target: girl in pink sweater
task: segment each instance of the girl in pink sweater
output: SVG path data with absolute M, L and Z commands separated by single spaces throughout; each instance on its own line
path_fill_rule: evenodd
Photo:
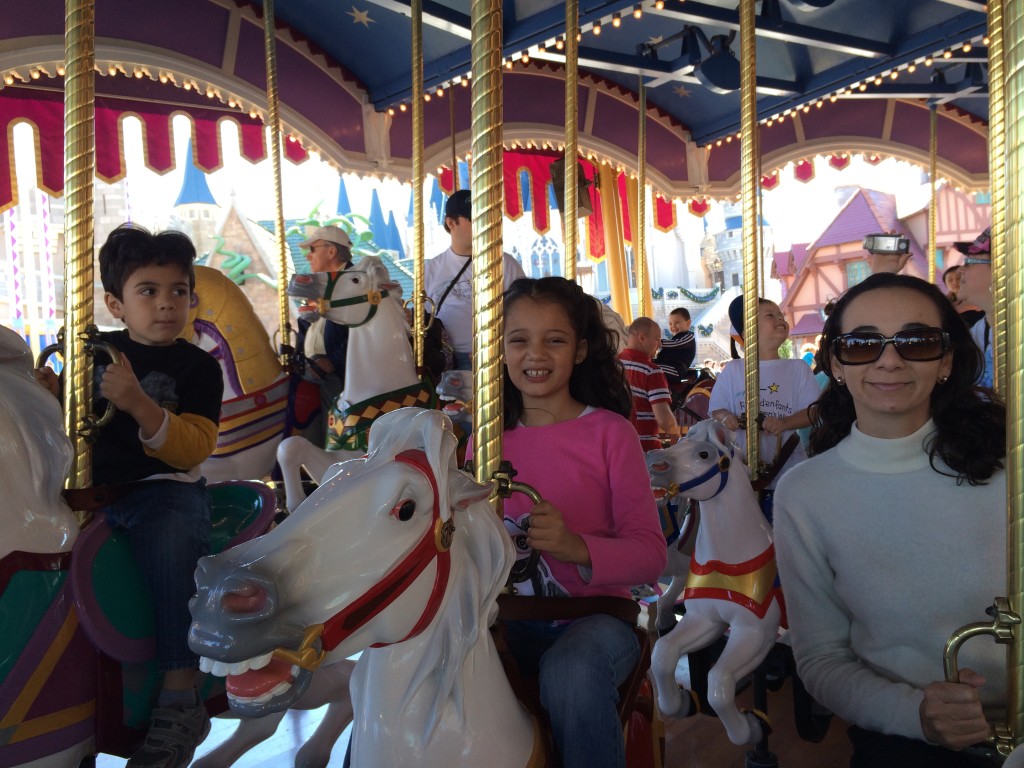
M 504 454 L 518 473 L 516 479 L 536 487 L 544 501 L 534 507 L 526 496 L 515 496 L 504 504 L 505 522 L 521 554 L 533 549 L 541 553 L 539 569 L 531 580 L 518 586 L 520 593 L 554 596 L 629 595 L 631 585 L 654 582 L 665 566 L 666 548 L 637 433 L 629 423 L 630 396 L 610 332 L 603 323 L 599 304 L 572 281 L 551 277 L 516 280 L 505 295 Z M 511 622 L 508 630 L 509 644 L 525 674 L 539 673 L 542 702 L 550 717 L 555 739 L 565 767 L 625 766 L 623 739 L 617 713 L 617 688 L 638 660 L 639 648 L 631 627 L 617 618 L 597 614 L 568 623 Z

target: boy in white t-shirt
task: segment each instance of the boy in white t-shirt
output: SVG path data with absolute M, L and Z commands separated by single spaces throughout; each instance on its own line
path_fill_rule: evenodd
M 791 454 L 769 483 L 762 497 L 762 508 L 771 520 L 771 501 L 777 479 L 786 471 L 808 457 L 794 430 L 811 425 L 807 407 L 817 399 L 820 392 L 810 367 L 802 359 L 779 359 L 779 349 L 789 336 L 789 326 L 778 304 L 759 298 L 758 313 L 759 381 L 760 390 L 759 410 L 763 417 L 759 456 L 762 462 L 772 462 L 781 446 L 785 446 L 792 436 L 796 438 Z M 744 360 L 737 359 L 728 362 L 718 376 L 711 393 L 709 408 L 713 417 L 735 432 L 735 441 L 742 451 L 746 450 L 746 432 L 740 429 L 740 416 L 746 409 Z M 742 340 L 742 295 L 730 304 L 729 315 Z

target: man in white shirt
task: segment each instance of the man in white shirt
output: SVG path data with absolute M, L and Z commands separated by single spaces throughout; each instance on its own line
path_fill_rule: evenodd
M 449 197 L 445 209 L 444 229 L 451 235 L 451 245 L 447 250 L 425 262 L 424 288 L 427 295 L 439 308 L 435 311 L 448 333 L 454 350 L 454 369 L 471 371 L 473 346 L 472 250 L 471 198 L 469 190 L 458 190 Z M 503 253 L 504 290 L 525 274 L 518 261 L 508 253 Z

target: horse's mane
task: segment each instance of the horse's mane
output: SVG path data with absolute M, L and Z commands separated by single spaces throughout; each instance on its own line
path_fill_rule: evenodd
M 399 452 L 412 448 L 423 449 L 437 479 L 443 519 L 454 518 L 455 535 L 451 550 L 451 571 L 448 590 L 439 610 L 438 617 L 424 641 L 424 654 L 403 698 L 403 706 L 411 701 L 420 687 L 428 683 L 434 687 L 432 707 L 421 738 L 426 742 L 438 723 L 447 700 L 452 697 L 458 714 L 462 717 L 461 669 L 466 656 L 494 620 L 497 609 L 496 597 L 505 581 L 514 556 L 511 543 L 493 507 L 486 500 L 491 488 L 477 483 L 468 475 L 457 469 L 455 456 L 456 440 L 447 417 L 439 411 L 404 407 L 382 417 L 375 424 L 371 436 L 368 463 L 392 459 Z M 380 444 L 374 445 L 375 436 L 383 436 Z
M 63 430 L 63 417 L 59 401 L 33 378 L 31 353 L 20 336 L 6 328 L 0 327 L 0 450 L 2 473 L 5 477 L 5 507 L 17 514 L 27 513 L 33 510 L 37 513 L 70 513 L 61 497 L 61 489 L 71 465 L 72 447 Z

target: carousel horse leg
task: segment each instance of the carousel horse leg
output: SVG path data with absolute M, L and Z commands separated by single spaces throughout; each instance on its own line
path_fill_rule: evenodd
M 264 717 L 256 718 L 240 718 L 237 728 L 224 742 L 192 763 L 192 768 L 226 768 L 232 765 L 243 755 L 257 745 L 272 737 L 287 711 L 281 711 Z
M 752 672 L 760 663 L 774 640 L 774 633 L 767 635 L 757 627 L 745 627 L 741 625 L 732 625 L 729 639 L 719 659 L 708 673 L 708 700 L 722 722 L 732 744 L 756 744 L 765 736 L 761 721 L 752 713 L 740 713 L 735 704 L 735 697 L 738 681 Z
M 327 468 L 337 461 L 350 457 L 351 454 L 341 453 L 334 455 L 314 445 L 303 437 L 295 436 L 283 440 L 277 448 L 277 460 L 281 470 L 285 488 L 287 510 L 292 513 L 306 497 L 302 481 L 302 468 L 314 479 L 319 482 Z
M 666 717 L 687 717 L 690 713 L 690 698 L 682 696 L 675 678 L 675 668 L 682 654 L 705 646 L 713 641 L 723 633 L 724 627 L 720 622 L 713 621 L 690 610 L 679 622 L 672 631 L 658 640 L 653 649 L 651 667 L 657 691 L 659 711 Z

